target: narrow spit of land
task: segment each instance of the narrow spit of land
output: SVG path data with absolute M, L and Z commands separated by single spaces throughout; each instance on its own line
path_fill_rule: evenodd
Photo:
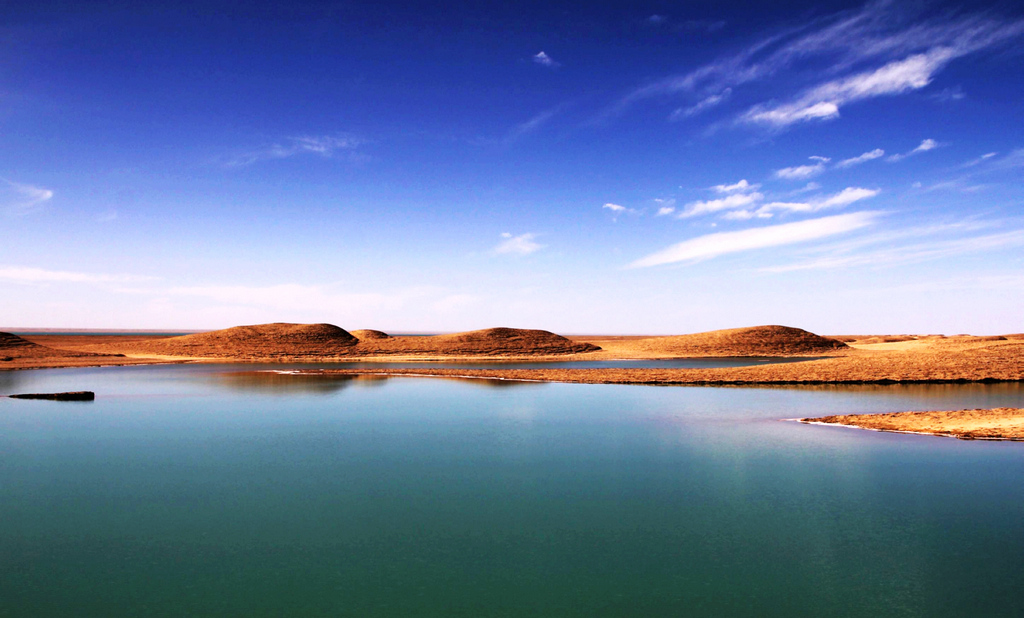
M 993 409 L 975 409 L 952 411 L 931 411 L 852 415 L 839 415 L 800 419 L 800 422 L 815 424 L 829 424 L 889 432 L 926 434 L 967 439 L 1024 441 L 1024 408 L 998 408 Z

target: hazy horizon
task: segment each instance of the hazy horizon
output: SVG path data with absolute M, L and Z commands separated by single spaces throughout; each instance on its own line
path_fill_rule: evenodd
M 779 323 L 823 334 L 1003 334 L 1022 331 L 1019 308 L 1024 302 L 1024 130 L 1019 102 L 1024 99 L 1024 7 L 1008 3 L 886 2 L 649 4 L 554 2 L 532 4 L 254 3 L 244 11 L 228 3 L 70 3 L 45 1 L 5 8 L 0 19 L 0 222 L 0 323 L 18 329 L 203 330 L 270 322 L 322 322 L 394 332 L 452 332 L 499 326 L 546 329 L 561 334 L 674 334 Z

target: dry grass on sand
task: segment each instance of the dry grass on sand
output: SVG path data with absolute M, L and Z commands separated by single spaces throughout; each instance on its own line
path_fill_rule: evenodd
M 997 408 L 993 409 L 976 409 L 953 411 L 902 412 L 898 413 L 853 415 L 842 415 L 800 419 L 801 423 L 832 424 L 889 432 L 919 433 L 968 439 L 1005 440 L 1024 440 L 1024 408 Z

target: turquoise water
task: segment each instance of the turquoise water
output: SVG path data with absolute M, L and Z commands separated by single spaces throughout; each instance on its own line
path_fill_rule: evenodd
M 973 442 L 802 425 L 777 419 L 834 413 L 1024 405 L 1020 384 L 802 388 L 717 388 L 539 384 L 433 379 L 348 380 L 234 376 L 216 367 L 161 366 L 0 373 L 0 392 L 95 390 L 95 403 L 0 400 L 0 616 L 1021 616 L 1019 589 L 1024 573 L 1024 444 Z

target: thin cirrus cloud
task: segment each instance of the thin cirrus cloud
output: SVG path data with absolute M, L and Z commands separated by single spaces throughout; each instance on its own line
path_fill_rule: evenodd
M 3 179 L 6 189 L 0 187 L 0 211 L 12 216 L 20 216 L 29 214 L 43 208 L 47 202 L 53 198 L 55 192 L 51 190 L 26 184 L 18 183 L 9 180 Z
M 1002 45 L 1024 34 L 1024 20 L 1013 20 L 981 14 L 946 14 L 933 18 L 921 18 L 921 11 L 896 2 L 869 2 L 859 9 L 813 19 L 763 38 L 737 53 L 717 60 L 685 74 L 671 76 L 637 88 L 611 105 L 599 118 L 607 118 L 643 101 L 660 100 L 671 94 L 696 100 L 672 119 L 685 118 L 685 110 L 698 107 L 711 96 L 754 82 L 771 78 L 786 70 L 819 65 L 824 60 L 830 64 L 825 73 L 839 76 L 804 89 L 781 103 L 763 103 L 755 105 L 736 118 L 737 124 L 754 124 L 779 129 L 803 122 L 836 118 L 844 105 L 871 98 L 896 95 L 923 88 L 954 59 Z
M 836 168 L 848 168 L 854 166 L 883 157 L 886 152 L 882 149 L 878 148 L 855 157 L 850 158 L 843 160 L 836 164 Z
M 755 203 L 761 201 L 764 197 L 763 193 L 755 192 L 749 193 L 734 193 L 722 198 L 711 200 L 698 201 L 688 204 L 681 213 L 678 214 L 678 218 L 687 218 L 719 212 L 725 210 L 732 210 L 741 208 Z
M 773 174 L 776 178 L 788 180 L 803 180 L 817 175 L 825 171 L 825 166 L 831 159 L 827 157 L 816 156 L 808 157 L 817 162 L 814 164 L 790 167 L 779 169 Z
M 901 237 L 926 236 L 942 231 L 941 227 L 936 230 L 909 230 L 901 234 L 881 234 L 865 238 L 864 242 L 848 247 L 841 245 L 820 247 L 824 255 L 808 257 L 802 260 L 777 266 L 766 267 L 760 270 L 777 273 L 808 270 L 818 270 L 860 266 L 877 266 L 912 263 L 944 258 L 965 254 L 1005 250 L 1024 246 L 1024 233 L 1020 230 L 955 238 L 934 238 L 922 242 L 900 243 Z
M 242 153 L 228 158 L 225 162 L 226 167 L 244 167 L 266 161 L 285 159 L 302 155 L 314 155 L 326 158 L 330 158 L 341 152 L 348 153 L 351 157 L 357 149 L 366 142 L 353 136 L 342 135 L 340 136 L 305 136 L 293 137 L 278 143 L 272 144 L 263 148 Z
M 841 208 L 862 200 L 877 196 L 881 190 L 856 187 L 848 187 L 835 194 L 815 197 L 809 200 L 797 202 L 788 202 L 778 201 L 763 203 L 764 196 L 761 192 L 735 193 L 721 199 L 692 202 L 677 217 L 686 218 L 725 211 L 721 218 L 728 220 L 743 221 L 756 218 L 765 219 L 773 217 L 775 212 L 810 213 L 832 208 Z
M 629 268 L 644 268 L 682 262 L 695 262 L 730 254 L 808 242 L 854 231 L 871 225 L 878 216 L 877 212 L 865 211 L 777 225 L 731 232 L 714 233 L 687 240 L 630 263 Z
M 0 266 L 0 280 L 17 283 L 30 284 L 65 283 L 84 283 L 88 284 L 109 283 L 124 283 L 155 280 L 155 277 L 119 274 L 102 274 L 52 270 L 35 267 L 9 266 Z
M 492 252 L 496 255 L 528 255 L 536 252 L 545 247 L 534 240 L 538 236 L 533 233 L 526 233 L 516 236 L 506 232 L 500 235 L 504 240 L 495 247 Z
M 732 95 L 732 88 L 725 88 L 721 93 L 711 95 L 691 106 L 678 108 L 670 115 L 669 119 L 673 121 L 691 117 L 704 112 L 723 103 Z
M 936 149 L 941 145 L 933 139 L 925 139 L 915 148 L 907 153 L 890 155 L 886 160 L 890 162 L 897 162 L 914 155 Z
M 722 184 L 711 187 L 711 189 L 719 193 L 725 193 L 744 192 L 750 190 L 757 190 L 761 186 L 757 184 L 751 184 L 746 179 L 742 179 L 734 184 Z

